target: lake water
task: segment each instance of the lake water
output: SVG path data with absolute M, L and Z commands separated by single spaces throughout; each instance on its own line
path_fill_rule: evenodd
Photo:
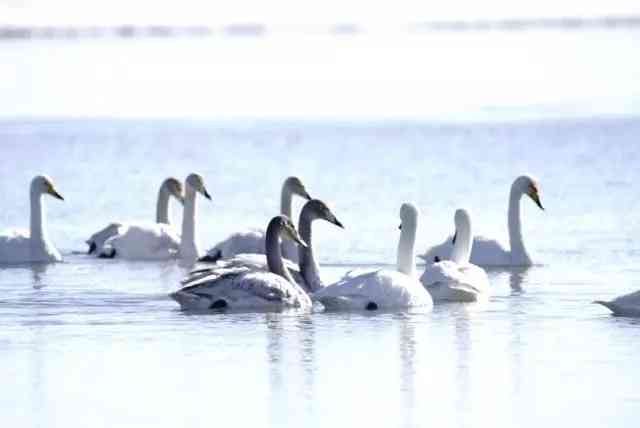
M 409 37 L 401 45 L 384 43 L 377 52 L 372 40 L 317 41 L 316 49 L 291 52 L 292 42 L 268 40 L 188 40 L 158 41 L 9 42 L 1 45 L 0 154 L 0 227 L 28 227 L 28 185 L 32 176 L 43 171 L 52 177 L 66 201 L 46 199 L 50 236 L 64 255 L 65 264 L 0 268 L 0 425 L 9 427 L 130 426 L 485 426 L 633 426 L 640 401 L 640 372 L 634 369 L 640 349 L 640 324 L 633 319 L 617 318 L 590 302 L 640 289 L 640 227 L 638 198 L 640 62 L 635 52 L 637 32 L 554 32 L 449 34 L 447 44 Z M 206 248 L 238 228 L 264 225 L 277 211 L 280 182 L 288 175 L 300 175 L 312 196 L 329 201 L 346 230 L 317 223 L 314 238 L 328 283 L 354 267 L 394 264 L 400 203 L 412 200 L 421 210 L 417 249 L 442 241 L 453 229 L 453 210 L 464 206 L 471 211 L 476 232 L 505 240 L 508 187 L 516 176 L 526 172 L 538 176 L 545 212 L 523 199 L 524 237 L 536 266 L 526 269 L 490 271 L 491 297 L 487 303 L 440 305 L 431 313 L 185 314 L 167 297 L 187 271 L 174 262 L 151 263 L 96 260 L 82 254 L 86 237 L 112 220 L 153 219 L 157 186 L 168 174 L 183 178 L 192 171 L 202 173 L 214 201 L 200 203 L 200 243 Z M 434 43 L 434 50 L 410 67 L 420 43 Z M 478 60 L 473 71 L 464 64 L 471 54 Z M 209 43 L 213 53 L 203 60 Z

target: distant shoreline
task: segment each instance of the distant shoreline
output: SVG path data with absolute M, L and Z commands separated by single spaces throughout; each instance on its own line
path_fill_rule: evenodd
M 216 35 L 246 37 L 260 37 L 273 33 L 287 32 L 300 34 L 305 32 L 305 25 L 291 27 L 272 27 L 258 23 L 237 23 L 220 27 L 198 26 L 144 25 L 82 26 L 50 25 L 35 26 L 23 25 L 0 25 L 0 40 L 112 38 L 138 38 L 205 37 Z M 399 29 L 407 33 L 477 31 L 520 31 L 543 30 L 560 30 L 573 31 L 599 29 L 608 30 L 631 29 L 640 28 L 640 16 L 606 16 L 591 18 L 579 18 L 571 17 L 487 20 L 463 20 L 429 21 L 411 23 Z M 355 35 L 367 33 L 367 28 L 354 23 L 338 23 L 323 27 L 321 32 L 330 35 Z M 313 27 L 315 32 L 318 27 Z

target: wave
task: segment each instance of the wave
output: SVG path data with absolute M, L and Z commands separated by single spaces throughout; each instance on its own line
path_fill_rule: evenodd
M 198 26 L 144 25 L 86 26 L 60 26 L 0 25 L 0 39 L 75 39 L 88 38 L 189 37 L 204 37 L 218 35 L 233 37 L 260 37 L 274 33 L 290 33 L 294 34 L 317 33 L 319 27 L 301 24 L 294 26 L 270 26 L 260 23 L 235 23 L 220 27 Z M 567 17 L 543 18 L 521 18 L 490 20 L 448 20 L 419 22 L 400 26 L 400 31 L 410 33 L 430 32 L 491 31 L 563 30 L 569 31 L 599 29 L 611 30 L 640 28 L 640 16 L 608 16 L 589 18 Z M 367 33 L 367 27 L 355 23 L 343 22 L 321 27 L 319 32 L 334 36 L 347 36 Z

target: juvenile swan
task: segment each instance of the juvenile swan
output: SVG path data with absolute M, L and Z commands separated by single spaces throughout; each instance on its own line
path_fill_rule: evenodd
M 343 228 L 342 224 L 336 217 L 325 203 L 320 200 L 312 199 L 303 206 L 299 218 L 298 229 L 300 236 L 307 246 L 299 246 L 299 261 L 298 265 L 287 259 L 283 260 L 284 265 L 291 275 L 295 283 L 299 285 L 308 293 L 314 292 L 324 287 L 319 272 L 319 268 L 315 258 L 312 242 L 312 223 L 316 220 L 324 220 L 337 226 Z M 261 254 L 241 254 L 231 258 L 220 260 L 212 267 L 192 272 L 192 280 L 198 276 L 212 275 L 216 270 L 243 267 L 253 270 L 269 271 L 266 257 Z
M 199 260 L 203 262 L 215 262 L 220 259 L 230 258 L 240 254 L 265 254 L 265 231 L 262 229 L 249 229 L 234 233 L 207 251 L 206 255 Z M 301 180 L 296 177 L 288 177 L 284 182 L 281 191 L 280 205 L 281 209 L 280 214 L 285 216 L 291 219 L 292 203 L 292 199 L 293 195 L 297 195 L 305 199 L 310 200 L 311 198 Z M 297 262 L 297 250 L 293 242 L 287 240 L 283 242 L 283 255 L 287 259 Z
M 479 236 L 475 237 L 472 254 L 470 259 L 471 263 L 482 266 L 532 266 L 532 261 L 524 245 L 521 228 L 520 201 L 523 195 L 529 196 L 540 209 L 544 210 L 540 200 L 539 188 L 536 180 L 529 176 L 525 175 L 517 178 L 512 184 L 509 198 L 508 219 L 510 250 L 505 249 L 500 243 L 495 240 Z M 428 250 L 425 255 L 421 256 L 428 264 L 442 260 L 450 260 L 453 247 L 452 237 L 448 237 L 443 243 Z
M 294 282 L 289 272 L 284 265 L 279 241 L 281 236 L 291 239 L 302 246 L 306 245 L 297 232 L 292 222 L 286 216 L 276 216 L 269 223 L 266 233 L 267 260 L 269 272 L 252 269 L 246 266 L 239 266 L 214 270 L 208 275 L 203 276 L 198 274 L 191 276 L 182 281 L 187 286 L 169 295 L 185 310 L 229 309 L 246 310 L 277 310 L 289 308 L 298 308 L 307 309 L 311 308 L 311 300 L 301 287 Z
M 184 202 L 183 191 L 183 187 L 181 182 L 175 178 L 169 177 L 163 181 L 159 189 L 156 207 L 156 218 L 155 222 L 169 225 L 173 225 L 169 213 L 169 202 L 171 195 L 183 204 Z M 104 228 L 93 234 L 86 242 L 89 247 L 88 254 L 100 254 L 106 241 L 110 238 L 115 236 L 120 232 L 125 232 L 127 226 L 135 225 L 140 228 L 144 229 L 149 223 L 113 222 Z
M 122 226 L 117 235 L 106 240 L 100 256 L 110 258 L 116 257 L 131 260 L 164 260 L 178 257 L 187 261 L 195 261 L 199 253 L 198 245 L 195 240 L 196 234 L 196 193 L 200 193 L 209 200 L 211 198 L 205 187 L 203 178 L 198 174 L 190 174 L 186 180 L 182 229 L 181 237 L 170 225 L 160 223 L 141 225 L 134 224 Z
M 640 317 L 640 291 L 636 291 L 625 295 L 620 296 L 610 301 L 601 301 L 599 300 L 592 302 L 604 306 L 613 312 L 613 314 L 617 316 L 636 317 Z
M 320 302 L 329 310 L 362 310 L 395 309 L 422 306 L 430 309 L 433 304 L 431 297 L 421 284 L 414 276 L 415 267 L 414 256 L 414 247 L 419 213 L 416 207 L 409 203 L 404 203 L 400 209 L 401 231 L 397 254 L 397 271 L 382 269 L 355 275 L 349 273 L 339 281 L 317 291 L 312 297 Z
M 44 206 L 41 195 L 48 194 L 60 200 L 64 200 L 62 196 L 57 192 L 49 176 L 41 175 L 32 179 L 30 187 L 30 230 L 9 230 L 0 236 L 0 263 L 7 264 L 34 262 L 44 263 L 59 262 L 63 259 L 59 252 L 51 242 L 48 237 Z
M 459 209 L 455 212 L 454 219 L 456 230 L 453 240 L 454 244 L 453 252 L 450 260 L 441 261 L 427 266 L 420 280 L 432 296 L 434 302 L 449 301 L 458 301 L 465 302 L 476 301 L 488 295 L 489 285 L 487 275 L 483 269 L 469 262 L 473 240 L 473 235 L 470 214 L 465 209 Z

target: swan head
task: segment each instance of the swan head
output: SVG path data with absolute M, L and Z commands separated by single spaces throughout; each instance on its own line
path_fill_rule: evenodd
M 31 183 L 31 191 L 40 194 L 48 194 L 60 200 L 65 200 L 56 190 L 52 180 L 48 176 L 44 175 L 40 175 L 35 177 L 34 177 Z
M 184 190 L 181 181 L 173 177 L 169 177 L 164 181 L 162 185 L 168 192 L 172 196 L 182 203 L 184 203 Z
M 197 192 L 202 194 L 207 199 L 211 200 L 211 197 L 207 190 L 205 186 L 203 177 L 200 174 L 193 173 L 188 176 L 186 180 L 186 184 L 192 188 Z
M 293 223 L 289 218 L 283 215 L 274 217 L 272 221 L 277 225 L 280 232 L 280 236 L 284 237 L 291 240 L 295 242 L 299 245 L 303 247 L 309 247 L 300 236 Z
M 402 203 L 400 211 L 400 215 L 401 223 L 399 227 L 401 230 L 405 227 L 410 226 L 415 229 L 417 226 L 417 221 L 419 214 L 417 207 L 411 203 Z
M 532 177 L 528 175 L 524 175 L 517 178 L 514 182 L 513 187 L 518 190 L 521 194 L 525 194 L 530 197 L 537 206 L 542 210 L 545 210 L 541 203 L 539 186 L 537 180 Z
M 307 212 L 311 214 L 313 219 L 321 219 L 333 224 L 341 228 L 344 228 L 343 224 L 339 221 L 328 206 L 322 201 L 318 199 L 312 199 L 308 202 L 307 202 L 303 208 L 303 212 L 307 215 Z
M 284 183 L 284 187 L 288 189 L 291 193 L 299 196 L 307 200 L 311 200 L 312 199 L 301 180 L 298 177 L 292 176 L 286 179 Z

